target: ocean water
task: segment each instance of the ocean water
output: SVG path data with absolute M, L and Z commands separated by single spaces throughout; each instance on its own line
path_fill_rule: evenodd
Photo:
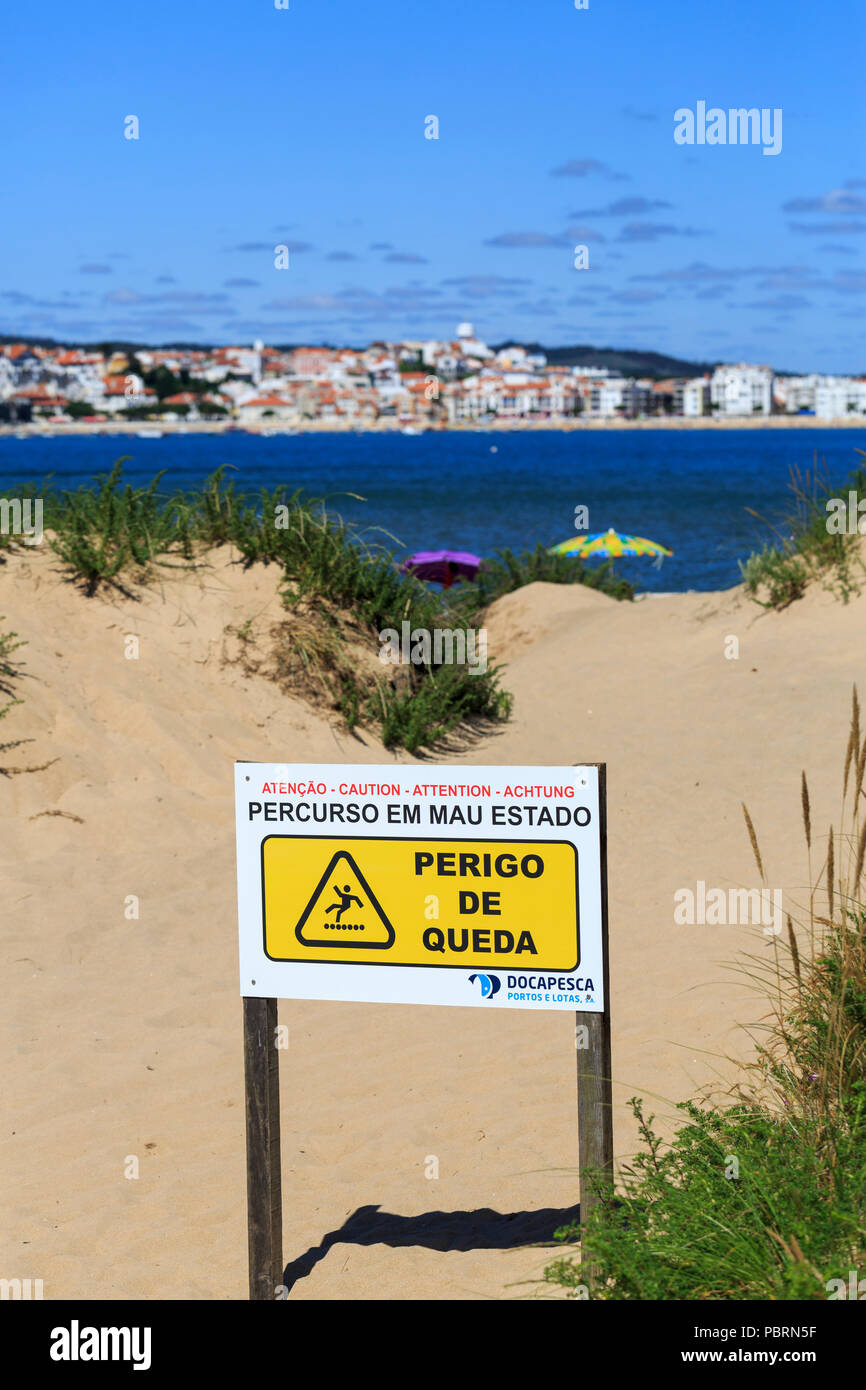
M 518 550 L 574 537 L 575 507 L 589 507 L 589 532 L 614 528 L 660 542 L 676 552 L 658 568 L 648 559 L 617 560 L 617 570 L 644 589 L 659 591 L 726 589 L 740 581 L 738 562 L 773 535 L 748 509 L 780 527 L 791 510 L 790 470 L 819 468 L 840 484 L 862 460 L 855 450 L 866 447 L 866 431 L 819 429 L 556 431 L 404 434 L 334 434 L 258 437 L 237 433 L 140 439 L 136 437 L 0 438 L 0 488 L 51 477 L 54 487 L 73 487 L 127 455 L 125 474 L 131 482 L 147 481 L 164 468 L 163 487 L 192 487 L 220 465 L 229 465 L 238 487 L 253 489 L 282 483 L 313 495 L 399 553 L 446 547 L 486 555 L 503 546 Z

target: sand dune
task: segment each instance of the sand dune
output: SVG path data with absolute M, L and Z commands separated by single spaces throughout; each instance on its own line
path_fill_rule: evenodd
M 44 1279 L 45 1298 L 234 1298 L 247 1296 L 241 1016 L 237 977 L 231 762 L 235 760 L 387 762 L 373 735 L 349 736 L 332 719 L 228 661 L 235 649 L 226 629 L 250 619 L 262 632 L 280 612 L 277 569 L 244 570 L 223 550 L 196 576 L 173 571 L 135 600 L 114 594 L 83 598 L 46 552 L 14 553 L 0 569 L 0 627 L 26 639 L 18 705 L 0 724 L 4 839 L 3 1046 L 3 1273 Z M 747 1049 L 736 1022 L 755 1022 L 763 1008 L 729 969 L 741 951 L 770 951 L 759 928 L 674 925 L 673 892 L 684 885 L 759 886 L 739 806 L 745 799 L 757 825 L 770 883 L 784 889 L 786 906 L 804 897 L 798 774 L 808 767 L 815 824 L 826 825 L 836 809 L 840 751 L 852 682 L 860 678 L 866 597 L 844 605 L 819 588 L 784 612 L 765 614 L 739 593 L 676 595 L 621 605 L 591 591 L 537 583 L 496 603 L 488 620 L 490 649 L 516 699 L 512 722 L 446 761 L 547 764 L 608 761 L 615 1140 L 619 1157 L 634 1146 L 624 1101 L 638 1090 L 675 1102 L 730 1070 L 721 1055 Z M 282 1063 L 285 1253 L 296 1298 L 499 1298 L 533 1294 L 545 1252 L 518 1248 L 559 1226 L 578 1200 L 572 1021 L 567 1015 L 283 1002 L 291 1043 Z M 439 1158 L 439 1180 L 424 1177 L 429 1155 Z M 729 637 L 739 638 L 739 660 L 724 657 Z M 129 635 L 139 638 L 138 659 L 125 657 Z M 139 1161 L 138 1179 L 123 1176 L 131 1155 Z M 126 917 L 130 894 L 139 899 L 138 919 Z

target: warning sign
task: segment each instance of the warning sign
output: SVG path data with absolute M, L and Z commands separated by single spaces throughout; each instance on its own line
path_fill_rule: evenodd
M 395 943 L 395 933 L 352 855 L 343 850 L 337 850 L 333 855 L 297 923 L 293 955 L 301 948 L 301 958 L 307 958 L 306 950 L 350 948 L 354 951 L 390 949 Z M 264 842 L 266 903 L 270 889 L 272 903 L 271 916 L 272 941 L 278 952 L 281 934 L 273 920 L 282 914 L 284 926 L 287 901 L 291 899 L 291 884 L 285 882 L 282 895 L 278 890 L 276 879 L 288 868 L 285 852 L 280 867 L 280 850 L 271 838 Z M 266 908 L 266 946 L 268 941 Z M 293 958 L 277 954 L 275 958 Z
M 351 766 L 236 764 L 236 796 L 241 994 L 249 996 L 603 1011 L 604 1005 L 602 854 L 598 767 L 592 765 L 551 768 L 405 765 Z
M 436 967 L 525 967 L 544 960 L 549 969 L 568 972 L 579 965 L 577 851 L 572 843 L 522 840 L 443 840 L 267 836 L 262 845 L 265 950 L 272 960 L 331 961 Z

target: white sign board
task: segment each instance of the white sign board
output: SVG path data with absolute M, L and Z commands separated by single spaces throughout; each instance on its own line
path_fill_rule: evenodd
M 364 766 L 237 763 L 236 810 L 241 995 L 245 996 L 603 1012 L 602 905 L 598 773 L 596 767 Z

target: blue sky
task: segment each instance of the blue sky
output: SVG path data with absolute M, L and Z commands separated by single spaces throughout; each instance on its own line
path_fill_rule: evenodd
M 593 0 L 580 12 L 571 0 L 436 0 L 291 0 L 283 11 L 270 0 L 153 0 L 146 5 L 44 2 L 7 13 L 0 65 L 5 215 L 0 222 L 0 333 L 44 334 L 68 342 L 118 336 L 153 343 L 175 340 L 363 343 L 379 337 L 452 336 L 458 320 L 469 319 L 485 339 L 644 347 L 694 359 L 767 361 L 780 369 L 866 372 L 861 318 L 866 297 L 866 123 L 859 100 L 866 49 L 866 13 L 858 0 L 836 0 L 827 8 L 803 2 Z M 782 109 L 782 150 L 772 157 L 753 145 L 677 145 L 673 112 L 696 104 Z M 574 245 L 589 247 L 589 269 L 574 269 Z M 290 246 L 288 270 L 273 266 L 277 244 Z M 128 115 L 139 117 L 140 139 L 123 138 Z M 439 140 L 425 139 L 425 117 L 439 118 Z

